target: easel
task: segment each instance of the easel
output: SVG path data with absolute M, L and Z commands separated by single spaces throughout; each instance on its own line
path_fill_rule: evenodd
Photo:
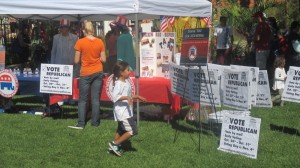
M 199 132 L 198 141 L 199 153 L 200 151 L 200 141 L 202 129 L 201 118 L 201 112 L 199 107 L 197 112 L 199 117 L 198 116 L 199 128 Z M 210 93 L 212 93 L 212 89 L 210 79 L 210 75 L 208 75 L 209 84 L 210 84 L 210 92 L 207 93 L 212 95 L 210 99 L 211 100 L 211 104 L 214 108 L 214 111 L 216 112 L 216 109 L 214 101 L 213 94 Z M 187 71 L 187 75 L 184 86 L 183 95 L 183 100 L 185 97 L 185 93 L 187 85 L 189 71 L 190 69 L 190 67 L 188 67 Z M 202 78 L 200 75 L 199 80 L 199 85 L 198 83 L 199 89 L 199 104 L 200 106 L 201 98 L 201 90 Z M 195 64 L 194 67 L 198 67 L 199 71 L 199 75 L 200 74 L 202 69 L 201 66 L 206 66 L 207 68 L 208 73 L 209 73 L 208 69 L 208 65 L 205 63 L 201 64 Z M 175 133 L 173 142 L 175 143 L 177 139 L 179 134 L 178 129 L 178 127 L 177 126 Z M 180 125 L 180 116 L 177 120 L 177 124 Z M 207 88 L 207 83 L 205 79 L 206 77 L 204 76 L 205 85 Z M 218 121 L 216 113 L 215 113 L 216 116 L 216 120 Z M 209 91 L 209 89 L 206 90 L 208 90 Z

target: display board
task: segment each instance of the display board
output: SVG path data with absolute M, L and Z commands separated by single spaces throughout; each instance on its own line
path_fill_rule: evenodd
M 270 86 L 269 84 L 267 70 L 261 70 L 260 69 L 259 74 L 258 80 L 257 87 L 256 104 L 255 107 L 267 107 L 272 108 L 272 101 L 270 91 Z
M 175 33 L 173 32 L 151 32 L 147 33 L 142 33 L 142 37 L 140 43 L 140 76 L 143 77 L 164 77 L 169 78 L 169 63 L 173 61 L 174 59 L 175 47 Z
M 290 66 L 287 74 L 287 78 L 286 80 L 284 89 L 281 100 L 287 101 L 300 103 L 300 68 L 298 67 Z
M 0 44 L 0 70 L 4 70 L 5 68 L 5 46 Z
M 40 92 L 43 93 L 61 94 L 68 95 L 72 95 L 72 91 L 73 71 L 73 66 L 71 65 L 51 64 L 41 64 L 40 81 Z
M 206 65 L 207 63 L 208 56 L 209 36 L 209 28 L 198 28 L 196 29 L 185 29 L 183 32 L 182 42 L 181 51 L 180 65 L 190 66 L 201 65 Z
M 222 128 L 220 141 L 220 145 L 218 149 L 223 151 L 241 155 L 252 158 L 256 159 L 257 157 L 257 152 L 259 139 L 261 119 L 259 118 L 248 117 L 237 115 L 232 115 L 226 114 L 223 118 Z

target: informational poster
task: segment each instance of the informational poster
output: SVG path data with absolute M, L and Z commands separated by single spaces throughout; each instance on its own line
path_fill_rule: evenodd
M 251 109 L 251 97 L 250 88 L 251 90 L 250 83 L 249 72 L 250 71 L 246 70 L 225 69 L 224 70 L 222 78 L 224 86 L 223 95 L 223 105 L 229 107 L 234 108 L 240 110 L 247 110 Z
M 260 130 L 261 120 L 260 118 L 247 117 L 243 116 L 235 115 L 227 115 L 229 114 L 225 115 L 223 119 L 221 135 L 220 144 L 218 149 L 227 152 L 242 155 L 251 158 L 256 159 L 257 157 L 258 146 Z
M 5 46 L 0 44 L 0 70 L 4 70 L 5 68 Z
M 284 89 L 281 100 L 287 101 L 300 103 L 300 67 L 298 67 L 290 66 L 287 74 L 287 78 L 286 80 Z
M 208 70 L 206 66 L 202 66 L 201 69 L 190 69 L 188 73 L 188 83 L 187 87 L 188 87 L 190 92 L 189 93 L 190 96 L 188 96 L 192 102 L 197 103 L 201 102 L 199 103 L 202 105 L 214 105 L 218 107 L 222 106 L 221 105 L 220 98 L 220 90 L 218 76 L 218 71 L 214 70 Z
M 249 77 L 253 79 L 251 81 L 250 79 L 251 93 L 251 99 L 252 105 L 255 105 L 256 103 L 257 87 L 258 78 L 259 72 L 259 68 L 257 67 L 240 66 L 238 66 L 240 65 L 231 65 L 229 66 L 233 69 L 245 69 L 250 71 Z
M 73 73 L 73 66 L 71 65 L 48 64 L 41 64 L 40 81 L 40 92 L 43 93 L 63 94 L 64 95 L 72 95 L 72 91 Z
M 180 65 L 190 66 L 199 65 L 205 65 L 207 64 L 208 56 L 209 36 L 209 28 L 198 28 L 196 29 L 185 29 L 183 32 L 182 43 L 181 52 Z
M 256 103 L 257 104 L 253 106 L 260 107 L 267 107 L 272 108 L 272 103 L 270 91 L 270 86 L 269 84 L 267 70 L 260 70 L 259 73 L 257 89 Z
M 175 94 L 180 96 L 181 97 L 188 99 L 190 99 L 188 94 L 190 92 L 189 89 L 191 89 L 187 87 L 188 69 L 187 67 L 177 65 L 173 63 L 170 63 L 170 72 L 171 88 L 171 92 Z
M 173 32 L 150 32 L 148 33 L 142 33 L 142 37 L 140 43 L 140 76 L 143 77 L 152 77 L 156 76 L 169 78 L 169 63 L 173 61 L 174 60 L 175 48 L 175 33 Z

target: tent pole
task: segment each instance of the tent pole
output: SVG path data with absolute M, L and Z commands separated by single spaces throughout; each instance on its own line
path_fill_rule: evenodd
M 139 70 L 139 41 L 138 37 L 139 33 L 138 24 L 138 15 L 139 14 L 135 13 L 135 46 L 136 62 L 135 76 L 136 80 L 136 95 L 139 95 L 139 73 L 140 75 Z M 137 125 L 139 128 L 140 112 L 139 103 L 139 99 L 137 99 Z

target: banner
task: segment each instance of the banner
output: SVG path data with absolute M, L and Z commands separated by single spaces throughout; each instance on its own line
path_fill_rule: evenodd
M 229 66 L 233 69 L 237 69 L 244 70 L 242 69 L 246 70 L 245 69 L 250 71 L 250 77 L 251 81 L 250 79 L 251 93 L 251 99 L 252 105 L 255 105 L 256 103 L 257 87 L 258 78 L 259 72 L 259 68 L 257 67 L 251 67 L 235 65 L 231 65 Z
M 181 52 L 180 66 L 181 65 L 191 66 L 196 65 L 206 65 L 207 63 L 208 50 L 209 38 L 209 28 L 199 28 L 197 29 L 185 29 L 183 33 Z
M 48 64 L 41 64 L 40 81 L 40 92 L 43 93 L 61 94 L 66 95 L 72 95 L 72 91 L 73 73 L 73 66 L 71 65 Z
M 228 114 L 224 116 L 222 126 L 220 145 L 218 149 L 223 151 L 232 153 L 242 155 L 247 157 L 256 159 L 257 157 L 257 153 L 258 145 L 260 130 L 261 119 L 259 118 L 248 117 L 235 115 L 228 115 Z
M 270 91 L 270 86 L 269 84 L 267 70 L 260 70 L 259 73 L 257 89 L 256 101 L 256 105 L 253 106 L 258 107 L 268 107 L 272 108 L 272 101 Z
M 290 66 L 287 74 L 287 78 L 285 84 L 284 89 L 281 100 L 295 102 L 300 103 L 300 67 L 298 67 Z
M 241 110 L 247 110 L 251 109 L 251 99 L 250 84 L 249 71 L 247 70 L 224 69 L 223 75 L 222 78 L 224 86 L 223 95 L 223 102 L 224 106 L 230 107 Z

